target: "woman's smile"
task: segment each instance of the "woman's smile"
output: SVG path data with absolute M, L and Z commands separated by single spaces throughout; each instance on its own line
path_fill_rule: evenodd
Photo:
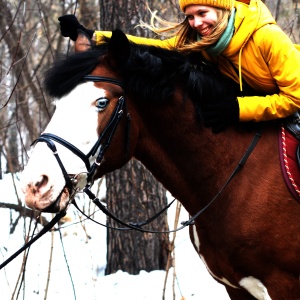
M 200 28 L 196 30 L 203 36 L 206 36 L 210 34 L 212 27 L 213 26 L 207 26 L 206 28 L 202 28 L 202 29 Z

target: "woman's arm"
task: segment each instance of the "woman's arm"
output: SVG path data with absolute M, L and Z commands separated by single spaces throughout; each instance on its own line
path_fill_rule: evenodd
M 271 76 L 278 88 L 278 93 L 261 97 L 239 97 L 238 99 L 240 110 L 240 121 L 262 121 L 285 117 L 292 114 L 298 110 L 300 110 L 300 53 L 296 46 L 291 41 L 287 35 L 277 26 L 270 26 L 265 28 L 258 34 L 263 34 L 259 38 L 261 42 L 257 46 L 258 51 L 262 54 Z
M 176 38 L 177 37 L 169 38 L 171 39 L 162 40 L 153 38 L 149 38 L 139 37 L 131 35 L 126 34 L 127 38 L 132 42 L 138 44 L 151 45 L 167 49 L 174 49 Z M 111 31 L 95 31 L 93 36 L 93 40 L 97 43 L 95 44 L 100 44 L 104 36 L 110 38 L 112 33 Z
M 84 31 L 96 44 L 100 44 L 104 36 L 105 37 L 111 38 L 111 31 L 96 31 L 85 28 L 82 24 L 80 24 L 75 15 L 65 15 L 58 18 L 60 25 L 61 34 L 65 37 L 70 37 L 74 41 L 76 41 L 78 34 L 78 30 Z M 139 44 L 152 45 L 168 49 L 174 49 L 176 37 L 169 39 L 163 40 L 151 38 L 146 38 L 138 37 L 130 35 L 127 35 L 128 39 L 133 42 Z

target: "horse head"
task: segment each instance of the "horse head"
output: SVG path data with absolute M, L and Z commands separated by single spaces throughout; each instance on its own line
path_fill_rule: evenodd
M 100 58 L 93 52 L 91 42 L 84 34 L 80 33 L 75 45 L 75 56 L 71 57 L 69 63 L 64 65 L 64 70 L 59 64 L 49 71 L 46 77 L 46 86 L 49 94 L 57 98 L 55 112 L 44 132 L 33 144 L 33 150 L 28 163 L 23 172 L 23 185 L 22 189 L 25 195 L 25 202 L 28 207 L 42 211 L 55 212 L 65 209 L 77 192 L 88 185 L 92 185 L 93 181 L 106 173 L 122 166 L 129 160 L 132 154 L 136 138 L 129 126 L 130 118 L 125 101 L 123 84 L 118 70 L 128 59 L 130 52 L 129 43 L 125 35 L 119 31 L 115 31 Z M 89 64 L 88 68 L 74 74 L 75 70 L 81 67 L 76 65 L 85 64 L 84 60 L 92 56 L 95 62 Z

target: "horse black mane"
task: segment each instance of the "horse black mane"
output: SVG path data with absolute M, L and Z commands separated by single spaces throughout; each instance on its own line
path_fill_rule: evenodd
M 141 99 L 158 102 L 165 101 L 173 94 L 176 87 L 180 87 L 187 97 L 191 98 L 196 104 L 200 101 L 219 101 L 238 94 L 238 88 L 237 84 L 225 78 L 218 72 L 216 68 L 204 61 L 200 54 L 195 54 L 187 56 L 181 54 L 176 51 L 172 51 L 152 46 L 140 45 L 130 43 L 131 53 L 129 58 L 125 65 L 119 70 L 124 81 L 125 92 L 136 95 Z M 45 87 L 48 94 L 54 97 L 59 98 L 67 94 L 74 88 L 81 83 L 84 76 L 89 74 L 100 63 L 100 57 L 106 54 L 108 47 L 107 42 L 97 46 L 93 46 L 89 51 L 76 53 L 66 58 L 55 63 L 47 72 L 45 78 Z M 119 50 L 122 51 L 121 45 Z

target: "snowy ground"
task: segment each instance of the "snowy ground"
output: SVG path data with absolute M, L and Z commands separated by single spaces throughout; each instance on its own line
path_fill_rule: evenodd
M 20 274 L 22 254 L 5 268 L 0 271 L 0 300 L 18 299 L 33 300 L 45 299 L 45 291 L 49 270 L 49 266 L 51 261 L 51 273 L 47 295 L 48 300 L 72 299 L 83 300 L 153 300 L 162 299 L 162 291 L 166 272 L 162 271 L 147 272 L 143 271 L 138 275 L 134 276 L 120 271 L 113 275 L 103 276 L 106 263 L 106 229 L 89 221 L 73 224 L 79 220 L 77 213 L 71 210 L 67 212 L 72 222 L 67 222 L 61 230 L 62 240 L 58 231 L 48 233 L 32 246 L 30 250 L 26 269 L 25 286 L 15 289 L 16 283 Z M 224 288 L 213 280 L 193 249 L 188 236 L 188 228 L 177 233 L 176 244 L 176 274 L 175 289 L 176 297 L 173 299 L 172 285 L 173 269 L 169 275 L 165 300 L 193 300 L 199 299 L 210 300 L 229 300 Z M 1 227 L 0 244 L 0 263 L 22 246 L 24 239 L 24 224 L 19 224 L 14 234 L 9 236 L 9 226 L 11 217 L 14 221 L 18 214 L 11 214 L 8 209 L 0 208 Z M 0 181 L 0 202 L 16 203 L 16 196 L 13 188 L 11 176 L 7 174 L 4 179 Z M 175 204 L 174 208 L 169 210 L 170 226 L 172 228 Z M 96 219 L 101 222 L 105 223 L 105 217 L 98 212 Z M 182 209 L 181 220 L 187 220 L 189 215 Z M 52 248 L 53 254 L 50 262 L 50 253 Z M 53 238 L 53 247 L 50 246 Z

